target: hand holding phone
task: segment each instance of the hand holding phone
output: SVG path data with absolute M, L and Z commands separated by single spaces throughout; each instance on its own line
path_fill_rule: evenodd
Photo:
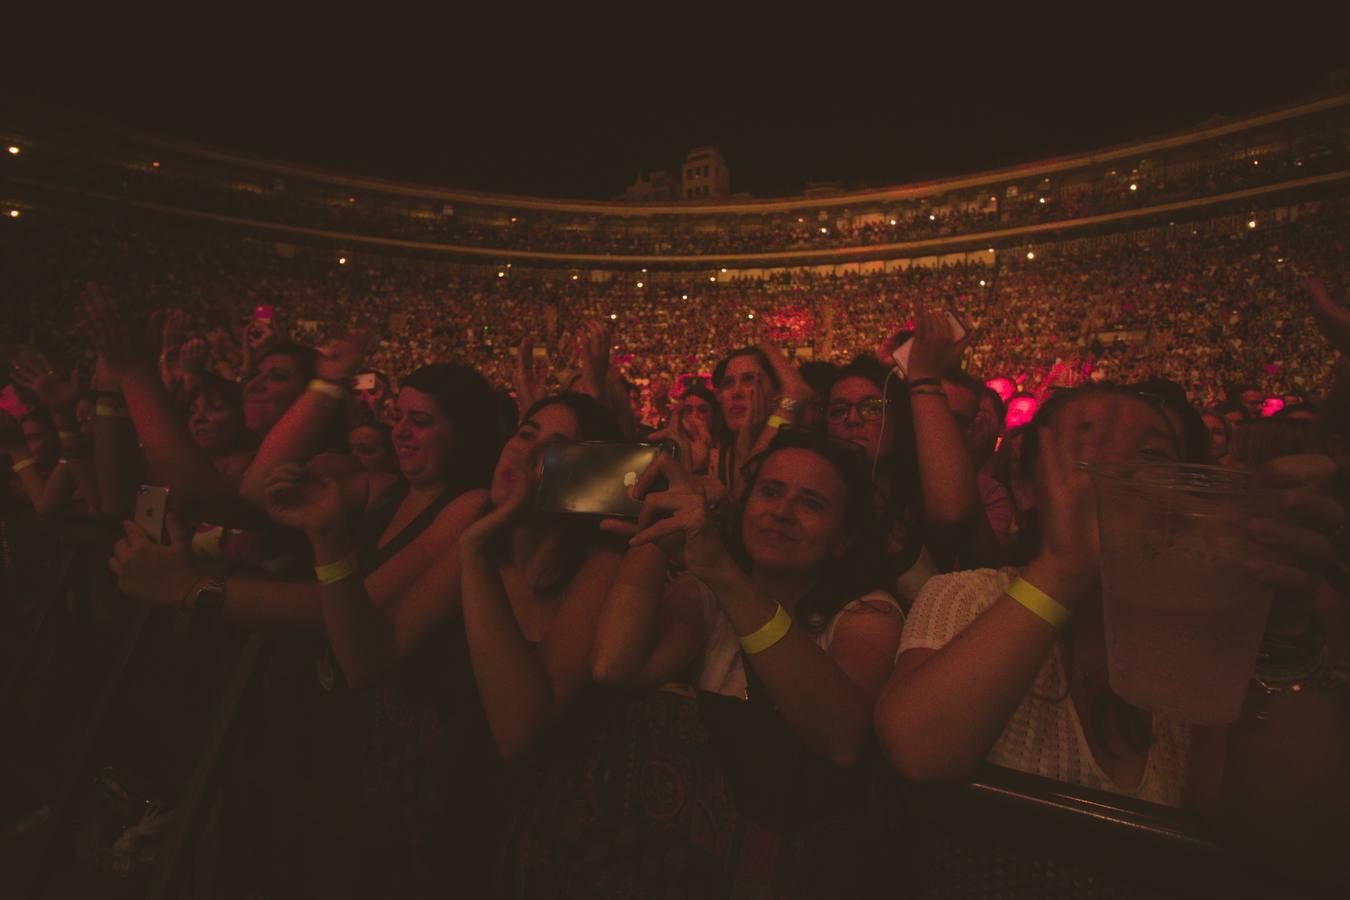
M 894 350 L 893 357 L 902 377 L 937 377 L 957 363 L 968 330 L 951 310 L 925 310 L 919 317 L 914 334 Z
M 152 541 L 162 545 L 167 543 L 166 519 L 170 496 L 170 487 L 154 485 L 140 485 L 138 492 L 133 519 L 136 524 L 142 528 Z
M 615 442 L 558 442 L 544 447 L 535 502 L 537 511 L 608 519 L 637 520 L 643 503 L 631 496 L 631 490 L 654 460 L 662 453 L 678 458 L 678 452 L 674 444 Z M 654 486 L 652 490 L 662 490 L 663 486 Z

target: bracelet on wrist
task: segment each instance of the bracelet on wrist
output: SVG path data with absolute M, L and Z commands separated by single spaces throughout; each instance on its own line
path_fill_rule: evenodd
M 783 417 L 782 415 L 775 413 L 766 420 L 766 427 L 773 429 L 780 429 L 784 427 L 790 427 L 795 423 L 792 419 Z
M 924 377 L 908 379 L 906 383 L 908 388 L 912 389 L 917 387 L 928 386 L 942 387 L 942 383 L 940 377 Z
M 307 384 L 307 389 L 324 395 L 336 400 L 340 400 L 344 398 L 346 394 L 346 390 L 341 384 L 321 378 L 314 378 Z
M 946 397 L 945 391 L 939 387 L 920 387 L 918 388 L 910 388 L 909 393 L 911 397 L 920 396 L 927 396 Z
M 325 565 L 314 567 L 316 578 L 321 585 L 330 585 L 346 579 L 355 574 L 357 570 L 357 562 L 355 554 Z
M 753 655 L 764 651 L 780 641 L 789 631 L 792 623 L 789 615 L 781 605 L 777 605 L 774 616 L 766 623 L 752 633 L 740 637 L 739 641 L 744 653 L 748 655 Z
M 1019 577 L 1010 584 L 1005 593 L 1035 615 L 1053 628 L 1058 629 L 1068 622 L 1070 615 L 1070 610 L 1041 590 L 1024 579 Z
M 130 418 L 130 414 L 127 407 L 109 402 L 98 401 L 95 408 L 96 416 L 102 418 Z
M 14 462 L 11 466 L 11 469 L 13 473 L 17 474 L 34 465 L 36 461 L 32 456 Z

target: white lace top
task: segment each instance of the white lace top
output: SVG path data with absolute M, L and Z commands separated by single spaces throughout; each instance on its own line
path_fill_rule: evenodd
M 1154 743 L 1150 748 L 1143 778 L 1135 789 L 1123 789 L 1101 770 L 1094 758 L 1068 691 L 1061 651 L 1057 648 L 1047 656 L 1028 696 L 1023 699 L 989 753 L 988 760 L 994 764 L 1070 783 L 1176 807 L 1181 805 L 1190 735 L 1188 725 L 1155 714 L 1153 720 Z M 903 632 L 899 650 L 940 649 L 1000 599 L 1018 573 L 1014 568 L 999 570 L 982 569 L 937 576 L 927 582 L 913 606 Z

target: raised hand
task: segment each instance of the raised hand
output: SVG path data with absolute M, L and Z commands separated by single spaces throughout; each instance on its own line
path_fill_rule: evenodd
M 78 397 L 78 388 L 72 379 L 64 378 L 54 370 L 44 355 L 35 350 L 23 349 L 12 359 L 12 376 L 14 381 L 34 392 L 48 409 L 55 411 L 65 411 L 73 407 Z
M 928 308 L 918 316 L 910 350 L 907 377 L 911 379 L 939 377 L 957 364 L 971 336 L 968 334 L 958 341 L 954 336 L 952 326 L 945 312 L 939 308 Z
M 280 524 L 303 532 L 309 537 L 333 535 L 344 527 L 341 489 L 336 479 L 327 475 L 314 476 L 296 463 L 276 467 L 265 482 L 263 492 L 264 508 L 269 517 Z
M 631 534 L 630 546 L 654 544 L 673 561 L 684 564 L 696 578 L 714 578 L 735 568 L 735 564 L 721 536 L 719 515 L 724 497 L 720 490 L 710 493 L 707 480 L 693 477 L 682 462 L 667 454 L 660 454 L 646 469 L 633 488 L 633 496 L 643 501 L 636 526 L 611 520 L 600 523 L 603 529 L 611 532 Z M 669 486 L 663 491 L 651 491 L 656 480 L 664 475 Z
M 485 545 L 513 523 L 526 507 L 529 496 L 530 480 L 522 469 L 513 469 L 508 477 L 507 494 L 499 504 L 491 506 L 486 502 L 479 518 L 461 534 L 459 542 L 462 554 L 470 555 L 482 553 Z
M 169 539 L 166 545 L 156 544 L 138 524 L 128 521 L 124 522 L 125 537 L 115 543 L 108 567 L 117 575 L 119 589 L 130 596 L 157 606 L 183 606 L 202 575 L 192 562 L 190 534 L 175 515 L 170 514 L 165 521 Z
M 815 392 L 802 377 L 798 369 L 789 362 L 780 348 L 768 341 L 759 343 L 759 348 L 768 359 L 780 385 L 780 396 L 799 403 L 815 398 Z
M 534 363 L 534 339 L 528 335 L 523 337 L 517 349 L 515 373 L 515 385 L 520 415 L 524 414 L 533 404 L 544 397 L 546 392 L 542 379 L 538 376 Z
M 370 331 L 354 333 L 343 338 L 334 340 L 318 349 L 318 360 L 316 364 L 316 372 L 321 379 L 346 384 L 358 369 L 373 336 Z
M 608 325 L 601 320 L 596 320 L 583 327 L 579 334 L 579 343 L 581 367 L 583 376 L 582 381 L 588 393 L 598 398 L 603 397 L 604 387 L 610 364 L 611 335 Z
M 127 322 L 124 315 L 110 295 L 94 283 L 88 283 L 81 296 L 86 325 L 102 362 L 105 373 L 109 379 L 118 381 L 136 370 L 152 368 L 156 355 L 153 345 L 148 344 L 144 333 Z

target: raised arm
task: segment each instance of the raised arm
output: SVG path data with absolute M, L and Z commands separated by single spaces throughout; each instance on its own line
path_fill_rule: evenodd
M 579 691 L 591 680 L 591 650 L 600 609 L 620 560 L 610 552 L 593 552 L 572 581 L 545 636 L 537 646 L 529 643 L 515 616 L 497 562 L 490 552 L 491 543 L 509 527 L 526 500 L 525 480 L 517 479 L 512 497 L 466 530 L 459 541 L 463 570 L 462 605 L 472 664 L 491 731 L 500 753 L 508 759 L 521 753 L 566 710 Z
M 952 640 L 939 649 L 911 649 L 902 653 L 876 707 L 877 734 L 892 763 L 908 778 L 921 781 L 967 778 L 979 767 L 1032 684 L 1056 638 L 1057 629 L 1010 596 L 1003 595 Z M 1099 567 L 1092 489 L 1087 474 L 1077 468 L 1074 453 L 1047 428 L 1038 433 L 1043 443 L 1039 463 L 1053 500 L 1046 515 L 1041 553 L 1022 571 L 1025 580 L 1070 609 L 1088 599 L 1096 588 Z M 910 621 L 918 621 L 922 605 L 932 601 L 943 588 L 945 579 L 936 579 L 919 595 Z
M 192 441 L 185 418 L 175 409 L 156 369 L 154 351 L 147 349 L 149 342 L 130 327 L 111 299 L 97 285 L 89 284 L 83 295 L 84 308 L 104 371 L 120 385 L 125 403 L 139 439 L 152 477 L 169 485 L 181 497 L 192 499 L 221 499 L 233 496 L 238 488 L 236 482 L 221 474 L 212 463 L 210 456 Z
M 351 378 L 359 366 L 370 338 L 370 334 L 359 334 L 335 341 L 320 349 L 316 368 L 317 380 L 287 410 L 280 420 L 268 431 L 253 461 L 245 473 L 239 491 L 240 495 L 259 506 L 263 506 L 265 486 L 272 472 L 280 466 L 304 462 L 321 450 L 323 433 L 341 410 Z
M 441 510 L 429 528 L 372 574 L 362 576 L 355 564 L 354 552 L 337 481 L 329 476 L 309 477 L 297 466 L 285 466 L 275 472 L 264 490 L 268 513 L 276 522 L 305 531 L 314 549 L 318 589 L 325 632 L 349 684 L 358 687 L 368 683 L 414 651 L 437 626 L 460 612 L 460 558 L 455 545 L 464 529 L 476 518 L 486 499 L 485 490 L 467 492 Z

